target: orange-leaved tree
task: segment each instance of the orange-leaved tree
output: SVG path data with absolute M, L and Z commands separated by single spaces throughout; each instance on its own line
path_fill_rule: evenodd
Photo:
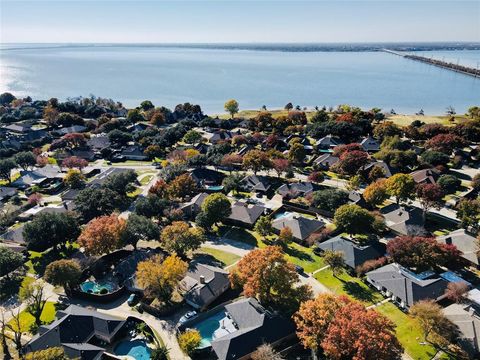
M 263 304 L 277 306 L 282 308 L 289 313 L 297 310 L 301 302 L 307 300 L 312 297 L 312 291 L 308 285 L 297 286 L 299 279 L 293 265 L 286 260 L 280 246 L 268 246 L 262 249 L 257 249 L 250 252 L 240 260 L 235 269 L 230 275 L 230 279 L 233 287 L 242 287 L 246 296 L 256 297 Z
M 98 217 L 91 220 L 82 231 L 78 239 L 78 243 L 84 248 L 86 253 L 90 255 L 99 255 L 110 252 L 121 247 L 122 245 L 122 236 L 125 230 L 126 224 L 125 220 L 119 218 L 115 213 L 111 215 Z

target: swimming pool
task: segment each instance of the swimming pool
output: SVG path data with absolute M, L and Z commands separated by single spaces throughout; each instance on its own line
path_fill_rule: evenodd
M 84 282 L 80 285 L 80 287 L 83 292 L 90 293 L 98 294 L 101 293 L 102 289 L 106 289 L 108 293 L 110 293 L 116 289 L 116 285 L 113 282 L 109 281 L 96 281 L 89 280 Z
M 275 220 L 287 217 L 293 214 L 294 213 L 286 211 L 284 212 L 280 212 L 275 214 L 274 217 Z
M 219 191 L 223 190 L 224 187 L 220 185 L 216 186 L 206 186 L 206 189 L 209 190 L 215 191 Z
M 193 326 L 193 327 L 199 331 L 202 338 L 199 348 L 203 348 L 211 346 L 211 342 L 215 339 L 237 330 L 234 326 L 231 319 L 227 317 L 226 313 L 223 310 L 205 319 Z
M 149 360 L 150 358 L 151 351 L 144 340 L 137 339 L 135 340 L 126 340 L 121 342 L 115 347 L 114 351 L 115 355 L 123 356 L 127 356 L 127 355 L 132 357 L 136 360 Z

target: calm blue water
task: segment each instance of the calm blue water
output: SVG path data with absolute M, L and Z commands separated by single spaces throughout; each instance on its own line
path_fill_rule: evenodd
M 116 346 L 114 351 L 115 355 L 125 356 L 127 355 L 132 357 L 136 360 L 149 360 L 150 358 L 151 350 L 143 340 L 137 339 L 138 340 L 126 341 L 122 341 Z
M 454 106 L 458 112 L 464 112 L 469 106 L 480 104 L 480 80 L 460 74 L 381 52 L 298 52 L 231 50 L 120 46 L 100 47 L 44 47 L 9 50 L 1 49 L 0 82 L 0 92 L 9 91 L 21 96 L 28 94 L 38 98 L 87 96 L 93 94 L 121 101 L 128 106 L 137 106 L 142 100 L 151 99 L 155 105 L 173 107 L 177 104 L 187 101 L 200 104 L 206 112 L 222 112 L 225 99 L 236 98 L 243 109 L 255 109 L 265 105 L 269 108 L 279 108 L 290 102 L 304 106 L 334 106 L 345 103 L 368 108 L 375 106 L 388 110 L 392 108 L 399 112 L 415 113 L 422 107 L 426 113 L 435 114 L 443 113 L 448 105 Z M 480 51 L 456 51 L 452 58 L 456 58 L 460 55 L 470 59 L 480 59 Z
M 193 327 L 199 331 L 202 338 L 199 348 L 204 348 L 210 346 L 213 339 L 213 333 L 221 327 L 221 322 L 226 316 L 225 312 L 221 311 L 221 312 L 215 314 L 203 320 Z
M 86 281 L 80 285 L 80 287 L 83 292 L 100 293 L 102 289 L 106 289 L 108 292 L 112 292 L 115 288 L 114 284 L 108 281 Z

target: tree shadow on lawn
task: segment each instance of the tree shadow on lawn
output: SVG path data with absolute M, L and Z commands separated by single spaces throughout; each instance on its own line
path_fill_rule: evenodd
M 368 288 L 365 288 L 356 282 L 352 281 L 347 281 L 341 280 L 343 283 L 343 290 L 349 295 L 358 300 L 363 302 L 374 303 L 376 302 L 374 295 Z
M 313 262 L 314 260 L 311 255 L 298 249 L 288 246 L 283 246 L 283 248 L 284 252 L 288 255 L 296 258 L 300 260 L 305 261 Z
M 69 257 L 77 250 L 71 247 L 69 247 L 64 250 L 60 251 L 55 251 L 52 249 L 46 251 L 39 256 L 35 257 L 31 257 L 30 261 L 31 260 L 35 273 L 41 276 L 43 276 L 46 268 L 49 264 L 57 260 L 64 259 Z
M 22 284 L 23 278 L 24 277 L 19 274 L 15 274 L 11 276 L 10 277 L 10 278 L 3 277 L 0 281 L 0 300 L 5 300 L 14 295 L 18 293 Z
M 224 226 L 220 226 L 218 230 L 218 236 L 223 237 L 227 239 L 233 240 L 246 243 L 256 247 L 258 242 L 254 235 L 244 229 L 236 227 Z
M 202 253 L 195 253 L 192 258 L 192 260 L 197 261 L 201 263 L 206 264 L 213 266 L 220 267 L 222 268 L 226 266 L 226 264 L 213 256 L 213 255 Z

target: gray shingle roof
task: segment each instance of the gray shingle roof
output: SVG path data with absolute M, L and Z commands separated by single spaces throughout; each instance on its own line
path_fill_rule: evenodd
M 219 360 L 232 360 L 241 358 L 255 351 L 258 346 L 264 343 L 273 343 L 291 335 L 295 332 L 295 327 L 292 320 L 284 318 L 266 310 L 253 298 L 239 300 L 224 307 L 238 326 L 238 330 L 216 339 L 212 341 L 212 347 L 216 354 Z
M 442 298 L 448 283 L 447 281 L 435 274 L 425 279 L 418 278 L 411 272 L 397 264 L 389 264 L 367 273 L 366 275 L 369 282 L 378 288 L 384 288 L 398 298 L 408 307 L 420 300 L 427 299 L 438 300 Z
M 476 265 L 480 265 L 478 254 L 479 249 L 476 237 L 468 232 L 464 229 L 458 229 L 446 235 L 438 237 L 437 241 L 448 244 L 452 244 L 456 246 L 458 250 L 462 251 L 462 257 L 472 263 Z
M 282 196 L 287 196 L 287 195 L 292 197 L 301 196 L 307 195 L 313 191 L 313 184 L 310 182 L 299 182 L 297 183 L 291 183 L 282 185 L 281 187 L 277 189 L 277 192 Z
M 354 269 L 368 260 L 376 259 L 383 256 L 385 253 L 385 246 L 378 242 L 365 245 L 359 245 L 340 235 L 316 245 L 317 247 L 325 251 L 326 250 L 338 251 L 342 252 L 346 265 Z
M 442 310 L 446 318 L 456 325 L 459 332 L 459 342 L 463 349 L 469 353 L 472 357 L 480 351 L 480 318 L 479 314 L 472 305 L 458 304 L 452 304 Z
M 247 189 L 253 191 L 261 191 L 265 192 L 268 191 L 271 185 L 269 179 L 265 176 L 250 175 L 245 177 L 242 181 L 242 182 Z
M 111 342 L 113 338 L 122 327 L 126 321 L 108 315 L 74 305 L 70 305 L 67 309 L 57 312 L 57 318 L 53 323 L 41 327 L 38 334 L 31 339 L 25 346 L 26 352 L 32 352 L 58 346 L 63 346 L 68 355 L 78 357 L 83 360 L 100 359 L 105 349 L 89 344 L 90 340 L 95 337 L 106 342 Z
M 289 214 L 289 215 L 279 218 L 273 221 L 272 225 L 275 229 L 280 230 L 286 227 L 290 228 L 294 237 L 302 241 L 308 238 L 314 232 L 321 229 L 325 224 L 324 222 L 320 220 L 307 218 L 302 216 L 298 216 L 294 214 Z
M 266 208 L 262 206 L 254 204 L 250 204 L 240 201 L 236 201 L 232 206 L 232 212 L 228 219 L 244 223 L 249 225 L 253 225 L 264 212 Z
M 203 308 L 211 303 L 229 288 L 230 282 L 228 276 L 228 272 L 220 268 L 200 263 L 196 261 L 192 261 L 189 265 L 188 271 L 181 283 L 182 288 L 187 291 L 185 298 L 192 306 L 199 308 Z
M 379 210 L 384 217 L 387 225 L 394 232 L 404 235 L 416 235 L 420 231 L 424 230 L 424 224 L 423 211 L 417 207 L 409 206 L 399 206 L 395 203 L 386 206 Z

